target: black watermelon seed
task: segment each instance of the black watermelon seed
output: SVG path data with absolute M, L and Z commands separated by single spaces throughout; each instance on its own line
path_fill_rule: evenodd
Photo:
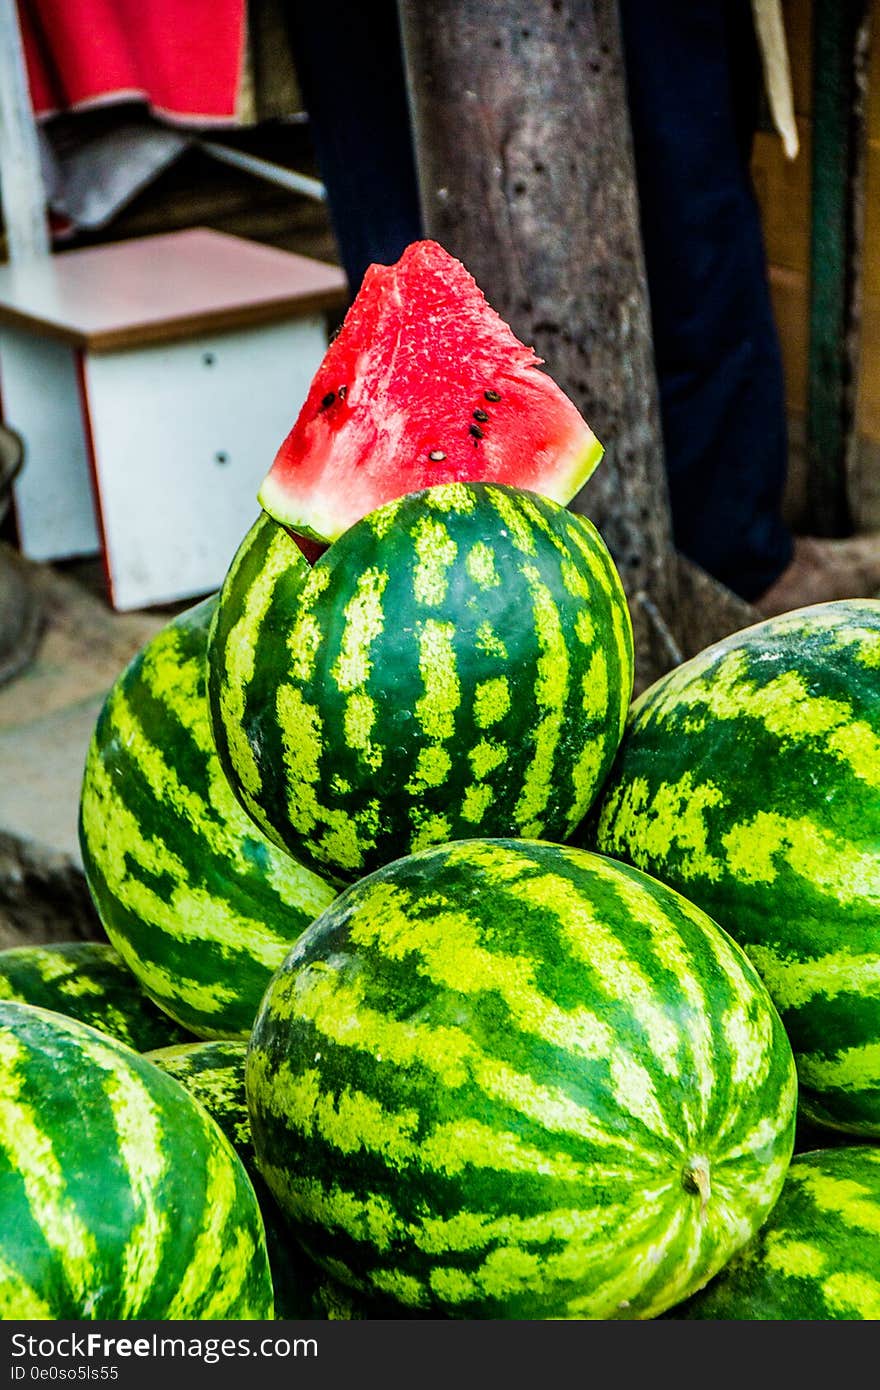
M 347 385 L 343 385 L 338 388 L 337 394 L 340 400 L 344 400 L 347 394 Z
M 476 440 L 483 439 L 484 433 L 480 426 L 472 423 L 469 427 L 469 432 Z
M 438 462 L 442 461 L 446 459 L 446 452 L 436 449 L 429 452 L 428 457 L 431 461 Z
M 484 398 L 490 402 L 495 403 L 501 400 L 501 395 L 497 390 L 491 389 L 484 390 Z
M 487 412 L 481 408 L 478 408 L 473 411 L 473 418 L 482 423 L 489 421 L 489 416 Z
M 334 391 L 330 391 L 322 398 L 321 407 L 323 409 L 329 408 L 334 402 L 336 398 L 336 394 Z

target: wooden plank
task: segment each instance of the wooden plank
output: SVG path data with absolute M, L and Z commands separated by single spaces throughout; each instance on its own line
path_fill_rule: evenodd
M 786 406 L 789 411 L 805 413 L 807 406 L 807 391 L 809 332 L 809 281 L 806 273 L 771 265 L 769 269 L 770 294 L 782 353 L 785 380 Z
M 760 208 L 767 260 L 770 265 L 807 273 L 810 262 L 810 202 L 812 129 L 809 120 L 801 118 L 797 121 L 800 146 L 799 152 L 794 160 L 787 159 L 778 134 L 760 131 L 756 134 L 752 163 L 752 178 Z
M 791 72 L 795 115 L 808 118 L 812 110 L 813 95 L 812 90 L 812 0 L 783 0 L 782 10 Z
M 880 443 L 880 292 L 865 296 L 862 308 L 861 356 L 862 368 L 860 375 L 857 416 L 859 433 L 863 438 Z
M 880 295 L 880 208 L 880 141 L 871 141 L 868 145 L 866 161 L 864 208 L 864 246 L 865 250 L 862 275 L 862 285 L 865 296 Z M 874 99 L 880 106 L 880 73 L 878 73 L 878 90 L 872 94 Z
M 806 418 L 803 412 L 790 409 L 787 413 L 788 453 L 788 465 L 783 503 L 783 516 L 790 529 L 797 534 L 805 534 L 808 529 L 806 518 L 808 513 L 806 497 Z
M 201 227 L 62 253 L 47 261 L 0 267 L 0 320 L 96 353 L 244 327 L 322 311 L 345 303 L 347 288 L 344 272 L 336 266 Z
M 871 532 L 880 530 L 880 439 L 858 436 L 854 464 L 850 479 L 851 503 L 857 532 Z
M 868 83 L 869 87 L 868 108 L 866 114 L 866 132 L 869 141 L 880 142 L 880 45 L 874 43 L 869 57 L 868 70 Z M 871 0 L 871 17 L 875 35 L 880 24 L 880 0 Z

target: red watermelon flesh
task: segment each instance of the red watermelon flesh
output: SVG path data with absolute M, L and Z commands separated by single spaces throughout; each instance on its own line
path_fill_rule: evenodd
M 571 400 L 541 367 L 541 362 L 490 306 L 468 270 L 433 240 L 413 242 L 394 265 L 371 265 L 336 337 L 330 344 L 298 416 L 260 488 L 259 500 L 266 512 L 297 535 L 329 543 L 367 513 L 404 493 L 451 481 L 498 481 L 530 490 L 565 505 L 583 485 L 602 457 L 603 448 Z

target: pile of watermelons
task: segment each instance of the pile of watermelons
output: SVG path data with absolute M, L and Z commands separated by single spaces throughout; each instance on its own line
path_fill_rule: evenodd
M 737 633 L 672 671 L 632 703 L 634 650 L 625 593 L 601 536 L 568 506 L 603 452 L 579 413 L 487 304 L 465 269 L 430 241 L 369 273 L 260 492 L 263 511 L 244 536 L 219 592 L 169 622 L 118 677 L 96 725 L 83 778 L 80 814 L 83 865 L 108 940 L 0 952 L 0 1311 L 2 1318 L 872 1319 L 880 1315 L 880 626 L 880 601 L 844 601 L 802 609 Z

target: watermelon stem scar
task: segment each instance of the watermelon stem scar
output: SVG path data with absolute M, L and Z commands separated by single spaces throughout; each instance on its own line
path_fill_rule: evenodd
M 682 1173 L 682 1185 L 685 1190 L 700 1196 L 700 1218 L 704 1218 L 711 1193 L 710 1172 L 708 1160 L 701 1156 L 692 1158 Z

